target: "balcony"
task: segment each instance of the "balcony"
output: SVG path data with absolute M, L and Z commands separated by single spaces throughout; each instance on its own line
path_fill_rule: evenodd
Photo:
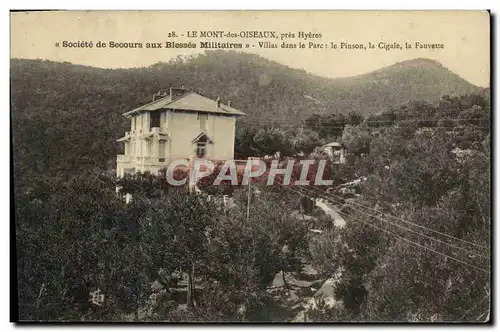
M 141 138 L 144 139 L 148 140 L 153 139 L 161 140 L 165 141 L 169 139 L 169 135 L 167 132 L 163 132 L 161 131 L 162 129 L 158 127 L 152 127 L 149 131 L 141 135 Z
M 126 155 L 117 155 L 117 162 L 120 163 L 126 163 L 131 161 L 132 160 L 132 156 Z
M 166 158 L 152 157 L 142 157 L 144 158 L 139 158 L 139 163 L 143 162 L 144 164 L 155 165 L 163 163 L 166 163 Z
M 117 155 L 117 163 L 130 163 L 130 162 L 137 165 L 154 165 L 165 164 L 166 166 L 167 158 L 163 157 L 139 157 L 127 155 Z

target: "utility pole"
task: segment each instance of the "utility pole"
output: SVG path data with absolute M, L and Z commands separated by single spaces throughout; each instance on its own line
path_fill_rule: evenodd
M 249 176 L 248 181 L 248 188 L 247 207 L 247 223 L 249 222 L 250 212 L 251 194 L 251 179 Z M 248 173 L 249 175 L 252 169 L 251 168 L 251 166 L 252 166 L 250 162 L 251 158 L 252 157 L 248 157 L 247 161 Z
M 196 185 L 195 178 L 193 178 L 194 168 L 194 164 L 195 160 L 194 155 L 190 155 L 189 160 L 188 176 L 187 174 L 188 179 L 187 184 L 188 182 L 188 190 L 191 195 L 195 191 L 194 188 Z

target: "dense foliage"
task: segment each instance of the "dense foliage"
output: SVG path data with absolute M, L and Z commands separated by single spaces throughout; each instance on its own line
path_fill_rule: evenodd
M 42 181 L 32 184 L 31 190 L 16 194 L 17 246 L 20 320 L 244 320 L 260 320 L 265 313 L 264 304 L 272 300 L 265 291 L 279 271 L 300 271 L 307 246 L 305 225 L 289 216 L 294 206 L 286 202 L 299 200 L 283 190 L 254 193 L 252 212 L 247 216 L 247 190 L 235 192 L 236 207 L 226 213 L 205 194 L 189 195 L 182 187 L 166 189 L 161 181 L 148 175 L 140 175 L 116 183 L 105 175 L 88 172 L 66 182 Z M 134 194 L 132 202 L 127 205 L 115 195 L 115 185 L 121 185 Z M 98 290 L 106 296 L 102 307 L 89 301 L 90 293 Z M 179 288 L 180 279 L 187 279 L 187 288 Z M 193 309 L 182 309 L 182 304 L 186 304 Z M 201 290 L 194 285 L 203 285 Z
M 331 274 L 341 270 L 342 274 L 337 290 L 337 298 L 345 303 L 342 308 L 311 311 L 312 318 L 322 320 L 431 321 L 471 321 L 487 319 L 490 288 L 490 209 L 491 172 L 490 145 L 490 101 L 479 96 L 465 96 L 460 98 L 445 98 L 437 105 L 418 103 L 390 111 L 392 119 L 383 123 L 366 121 L 362 126 L 350 130 L 344 137 L 357 151 L 359 144 L 352 144 L 363 137 L 367 148 L 355 161 L 357 173 L 368 178 L 362 186 L 362 195 L 346 210 L 347 227 L 340 232 L 326 235 L 330 245 L 316 247 L 317 265 Z M 377 131 L 376 135 L 351 135 L 354 130 L 362 132 Z M 361 288 L 364 294 L 361 298 L 353 294 Z M 445 126 L 439 124 L 448 120 L 454 124 Z M 430 111 L 426 117 L 419 116 L 426 110 Z M 380 118 L 389 116 L 381 113 Z

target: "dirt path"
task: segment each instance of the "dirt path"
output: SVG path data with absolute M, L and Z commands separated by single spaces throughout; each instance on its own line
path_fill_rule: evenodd
M 323 210 L 325 213 L 331 217 L 335 226 L 340 227 L 344 227 L 346 223 L 345 219 L 337 212 L 338 208 L 332 204 L 323 200 L 324 199 L 317 199 L 316 202 L 316 206 Z

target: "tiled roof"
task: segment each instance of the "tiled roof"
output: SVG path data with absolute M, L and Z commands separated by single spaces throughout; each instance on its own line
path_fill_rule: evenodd
M 332 142 L 330 143 L 325 144 L 321 147 L 341 147 L 342 145 L 341 143 L 337 142 Z
M 220 107 L 217 107 L 217 102 L 194 92 L 189 92 L 172 100 L 171 101 L 169 96 L 163 98 L 147 104 L 125 113 L 124 116 L 127 116 L 144 111 L 152 111 L 162 109 L 170 109 L 188 111 L 212 113 L 232 115 L 246 115 L 242 112 L 225 104 L 220 103 Z

